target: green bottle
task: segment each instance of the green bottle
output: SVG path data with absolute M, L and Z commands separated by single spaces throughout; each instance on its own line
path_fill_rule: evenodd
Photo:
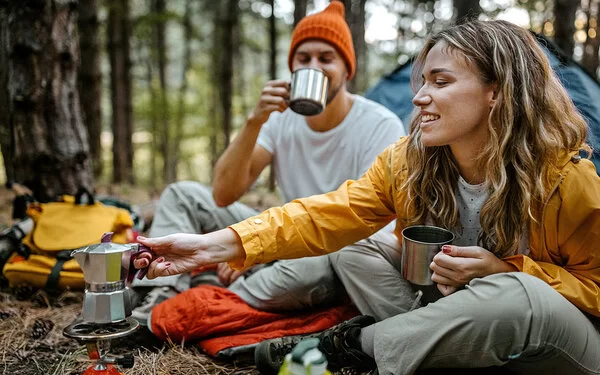
M 327 369 L 327 361 L 324 355 L 318 350 L 319 338 L 310 338 L 308 339 L 304 339 L 295 346 L 291 353 L 287 354 L 281 367 L 278 375 L 332 375 Z

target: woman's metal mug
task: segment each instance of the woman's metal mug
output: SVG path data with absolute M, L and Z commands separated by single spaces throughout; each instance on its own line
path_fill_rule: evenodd
M 402 244 L 402 271 L 404 279 L 414 284 L 423 286 L 435 284 L 431 279 L 432 273 L 429 267 L 435 255 L 441 250 L 441 246 L 451 243 L 454 239 L 454 234 L 446 229 L 433 226 L 419 225 L 405 228 L 402 232 L 403 241 Z
M 301 68 L 292 73 L 290 96 L 289 105 L 292 110 L 297 113 L 306 116 L 313 116 L 322 112 L 325 108 L 327 99 L 329 80 L 323 71 L 312 68 Z

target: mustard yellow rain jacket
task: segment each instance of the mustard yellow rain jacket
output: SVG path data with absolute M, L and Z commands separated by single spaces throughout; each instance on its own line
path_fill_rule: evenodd
M 403 138 L 395 144 L 390 146 L 380 155 L 364 176 L 355 181 L 349 180 L 333 192 L 292 201 L 282 207 L 273 208 L 230 227 L 241 237 L 246 254 L 246 261 L 230 264 L 235 268 L 241 268 L 278 259 L 287 259 L 319 255 L 332 252 L 369 236 L 397 217 L 396 233 L 401 239 L 401 232 L 411 214 L 406 208 L 407 194 L 398 188 L 406 178 L 407 170 L 405 158 L 407 138 Z M 595 316 L 600 316 L 600 180 L 592 163 L 587 160 L 580 160 L 574 153 L 565 157 L 561 165 L 553 167 L 549 177 L 552 187 L 542 208 L 541 224 L 531 223 L 529 232 L 530 246 L 530 256 L 516 255 L 503 259 L 521 271 L 542 279 L 580 309 Z

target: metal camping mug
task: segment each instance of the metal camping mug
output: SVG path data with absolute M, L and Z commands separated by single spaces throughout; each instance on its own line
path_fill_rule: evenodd
M 313 116 L 322 112 L 325 108 L 327 99 L 329 80 L 323 71 L 312 68 L 301 68 L 292 73 L 290 96 L 289 106 L 296 113 L 306 116 Z
M 446 229 L 433 226 L 419 225 L 405 228 L 402 232 L 403 241 L 402 248 L 402 259 L 401 266 L 404 279 L 414 284 L 421 285 L 434 285 L 431 279 L 432 273 L 429 267 L 435 255 L 441 250 L 441 246 L 450 243 L 454 240 L 454 234 Z

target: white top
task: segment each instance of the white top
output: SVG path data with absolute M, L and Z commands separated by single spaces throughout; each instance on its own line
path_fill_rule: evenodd
M 478 242 L 478 238 L 481 231 L 480 216 L 481 209 L 489 197 L 489 193 L 484 183 L 476 185 L 468 184 L 461 175 L 459 176 L 456 197 L 460 220 L 462 227 L 462 233 L 457 234 L 453 244 L 459 246 L 476 246 Z M 518 253 L 528 255 L 529 253 L 529 246 L 528 231 L 526 227 L 519 243 Z
M 374 161 L 378 154 L 405 134 L 401 120 L 393 113 L 381 105 L 358 95 L 354 95 L 354 103 L 347 116 L 337 127 L 325 132 L 316 132 L 309 127 L 304 117 L 288 109 L 282 113 L 274 112 L 263 126 L 258 137 L 257 143 L 273 155 L 276 179 L 284 200 L 288 202 L 294 199 L 334 191 L 347 179 L 357 179 L 365 173 Z

